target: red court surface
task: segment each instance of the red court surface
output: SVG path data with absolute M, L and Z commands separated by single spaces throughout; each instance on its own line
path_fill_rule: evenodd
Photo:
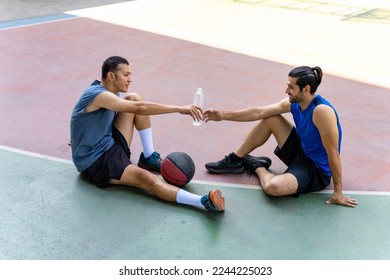
M 69 118 L 74 104 L 83 90 L 96 78 L 100 78 L 100 67 L 103 60 L 112 55 L 120 55 L 129 59 L 133 73 L 133 81 L 130 90 L 140 92 L 147 100 L 164 103 L 185 105 L 191 103 L 196 87 L 203 87 L 205 94 L 205 106 L 226 109 L 237 109 L 266 104 L 283 99 L 287 74 L 294 65 L 287 65 L 125 27 L 83 18 L 73 18 L 60 21 L 0 30 L 1 40 L 0 66 L 3 70 L 0 80 L 0 132 L 0 145 L 70 160 L 71 156 L 67 142 L 69 138 Z M 390 127 L 385 119 L 390 106 L 390 89 L 332 76 L 324 69 L 324 78 L 318 92 L 332 102 L 339 112 L 343 128 L 342 158 L 344 177 L 344 191 L 390 191 L 390 152 L 387 144 L 390 140 Z M 199 127 L 193 127 L 189 116 L 174 115 L 152 116 L 155 149 L 163 156 L 173 151 L 185 151 L 194 159 L 196 166 L 195 180 L 258 186 L 257 179 L 244 174 L 219 176 L 208 174 L 204 167 L 206 162 L 218 160 L 235 149 L 254 123 L 213 122 Z M 271 169 L 277 172 L 284 172 L 285 166 L 273 156 L 274 140 L 254 152 L 255 155 L 266 155 L 274 159 Z M 137 136 L 132 147 L 132 161 L 137 162 L 141 150 Z

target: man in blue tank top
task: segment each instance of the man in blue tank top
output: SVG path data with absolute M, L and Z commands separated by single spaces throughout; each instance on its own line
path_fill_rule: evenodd
M 175 202 L 202 208 L 215 212 L 224 212 L 224 198 L 219 190 L 212 190 L 207 194 L 202 196 L 191 193 L 163 181 L 149 170 L 160 172 L 161 160 L 160 155 L 154 150 L 152 138 L 150 115 L 177 113 L 191 115 L 194 120 L 202 119 L 201 109 L 195 105 L 183 106 L 166 105 L 144 101 L 141 95 L 134 93 L 127 94 L 124 98 L 120 97 L 119 92 L 127 92 L 131 81 L 131 71 L 128 61 L 122 57 L 112 56 L 103 63 L 101 81 L 95 80 L 83 93 L 74 108 L 71 117 L 70 131 L 71 137 L 72 159 L 77 169 L 87 181 L 101 187 L 106 187 L 112 184 L 125 185 L 143 189 L 166 201 Z M 130 147 L 135 127 L 139 132 L 143 148 L 139 159 L 138 166 L 130 163 Z
M 236 150 L 220 161 L 207 163 L 205 167 L 209 172 L 214 174 L 231 173 L 239 174 L 246 170 L 257 175 L 264 192 L 272 196 L 281 196 L 320 191 L 327 187 L 333 178 L 334 190 L 330 198 L 326 203 L 354 207 L 358 204 L 355 199 L 343 196 L 342 187 L 342 168 L 340 155 L 342 132 L 337 112 L 329 102 L 315 92 L 322 81 L 322 71 L 320 67 L 301 66 L 291 70 L 288 76 L 286 94 L 289 96 L 276 103 L 261 107 L 255 107 L 234 111 L 223 111 L 215 109 L 205 110 L 203 114 L 206 122 L 226 120 L 244 122 L 261 120 L 252 130 Z M 272 134 L 276 138 L 277 146 L 274 152 L 289 168 L 282 174 L 274 174 L 269 171 L 271 159 L 267 157 L 255 157 L 248 154 L 254 150 L 263 145 Z M 295 126 L 288 121 L 282 114 L 291 112 L 294 120 Z

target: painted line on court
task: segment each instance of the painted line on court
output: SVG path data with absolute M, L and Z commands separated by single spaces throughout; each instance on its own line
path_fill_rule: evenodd
M 31 26 L 36 25 L 51 23 L 61 21 L 79 18 L 79 17 L 75 15 L 68 14 L 62 13 L 64 14 L 59 14 L 53 15 L 34 18 L 23 19 L 14 21 L 11 21 L 0 23 L 0 30 L 5 30 L 19 28 Z
M 40 158 L 62 163 L 71 164 L 73 165 L 73 162 L 70 160 L 68 160 L 56 157 L 44 155 L 38 153 L 30 152 L 18 149 L 0 145 L 0 149 L 4 150 L 21 154 L 38 158 Z
M 192 180 L 191 182 L 203 185 L 211 185 L 223 187 L 241 188 L 256 189 L 263 191 L 261 187 L 257 185 L 246 185 L 230 183 L 221 182 L 207 181 Z M 358 195 L 381 195 L 390 196 L 390 192 L 374 191 L 350 191 L 346 190 L 342 192 L 349 195 L 353 194 Z M 330 194 L 334 192 L 331 190 L 323 190 L 325 191 L 316 192 L 314 192 L 318 194 L 325 193 Z
M 386 36 L 389 32 L 390 25 L 365 22 L 342 21 L 340 16 L 296 10 L 270 7 L 230 1 L 190 0 L 186 1 L 178 0 L 150 0 L 148 1 L 131 1 L 70 11 L 65 12 L 81 17 L 161 35 L 211 47 L 247 55 L 258 58 L 289 65 L 320 65 L 325 72 L 343 78 L 384 87 L 390 89 L 390 83 L 388 77 L 388 64 L 382 62 L 389 60 L 389 41 Z M 304 48 L 289 46 L 289 42 L 295 42 L 296 34 L 290 30 L 299 30 L 302 38 L 312 38 L 318 42 L 318 47 Z M 376 49 L 367 56 L 367 49 Z M 266 1 L 281 3 L 287 1 Z M 315 23 L 307 26 L 307 21 Z M 323 36 L 316 37 L 316 33 Z
M 193 183 L 204 185 L 210 185 L 222 187 L 241 188 L 253 189 L 257 189 L 262 190 L 262 189 L 260 186 L 256 185 L 240 184 L 232 183 L 221 182 L 209 181 L 195 180 L 191 180 L 192 184 Z
M 73 165 L 72 161 L 56 157 L 44 155 L 38 153 L 30 152 L 18 149 L 0 145 L 0 149 L 3 150 L 17 153 L 38 158 L 49 160 L 62 163 Z M 238 188 L 255 189 L 262 190 L 261 186 L 255 185 L 240 184 L 221 182 L 207 181 L 195 180 L 190 181 L 196 184 L 206 185 L 210 185 L 224 187 Z M 383 195 L 387 196 L 390 195 L 390 192 L 374 191 L 342 191 L 346 194 L 365 195 Z M 330 194 L 334 191 L 330 190 L 324 190 L 326 191 L 316 192 L 317 193 L 326 193 Z M 160 177 L 161 179 L 161 175 L 157 175 Z

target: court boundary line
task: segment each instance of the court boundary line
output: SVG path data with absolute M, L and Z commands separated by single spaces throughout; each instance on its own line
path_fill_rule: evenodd
M 225 187 L 237 188 L 256 189 L 263 191 L 263 189 L 258 185 L 248 185 L 231 183 L 219 182 L 210 181 L 192 180 L 191 182 L 204 185 L 211 185 Z M 344 195 L 345 194 L 352 195 L 377 195 L 390 196 L 390 192 L 376 191 L 353 191 L 343 190 Z M 313 192 L 313 194 L 332 194 L 334 190 L 324 190 L 317 192 Z
M 64 163 L 71 165 L 74 163 L 70 160 L 60 158 L 27 151 L 2 145 L 0 145 L 0 149 L 3 150 L 33 157 L 57 162 Z M 236 188 L 253 189 L 257 189 L 262 191 L 261 187 L 257 185 L 253 185 L 219 182 L 209 181 L 195 180 L 190 181 L 196 184 L 206 185 L 210 185 L 224 187 Z M 365 195 L 377 195 L 390 196 L 390 192 L 376 191 L 349 191 L 347 190 L 342 192 L 346 194 Z M 315 192 L 317 194 L 330 194 L 334 192 L 331 190 L 323 190 L 325 191 Z M 157 175 L 160 177 L 162 175 Z
M 65 13 L 61 13 L 63 14 L 59 14 L 44 16 L 31 18 L 16 20 L 12 21 L 0 22 L 0 31 L 20 28 L 51 23 L 81 18 L 79 16 Z
M 52 161 L 64 163 L 73 165 L 73 162 L 70 160 L 68 160 L 56 157 L 45 155 L 33 152 L 26 151 L 19 149 L 9 147 L 2 145 L 0 145 L 0 149 L 3 150 L 17 153 L 38 158 L 50 160 Z

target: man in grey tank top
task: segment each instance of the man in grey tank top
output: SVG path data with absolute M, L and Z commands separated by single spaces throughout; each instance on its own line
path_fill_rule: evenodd
M 200 120 L 202 116 L 201 108 L 194 105 L 183 106 L 167 105 L 144 101 L 141 95 L 137 93 L 130 93 L 123 98 L 119 97 L 119 92 L 127 92 L 131 81 L 131 70 L 127 60 L 118 56 L 111 56 L 103 63 L 101 81 L 96 80 L 86 89 L 73 109 L 70 126 L 71 136 L 72 159 L 77 169 L 87 181 L 101 187 L 107 187 L 113 184 L 122 185 L 143 189 L 166 201 L 174 202 L 199 207 L 214 212 L 224 212 L 224 198 L 219 190 L 212 190 L 207 194 L 202 196 L 194 194 L 165 182 L 148 170 L 160 171 L 161 162 L 160 155 L 154 150 L 152 138 L 150 115 L 177 113 L 189 115 L 195 120 Z M 133 165 L 130 160 L 130 148 L 135 128 L 139 131 L 143 148 L 138 165 Z

